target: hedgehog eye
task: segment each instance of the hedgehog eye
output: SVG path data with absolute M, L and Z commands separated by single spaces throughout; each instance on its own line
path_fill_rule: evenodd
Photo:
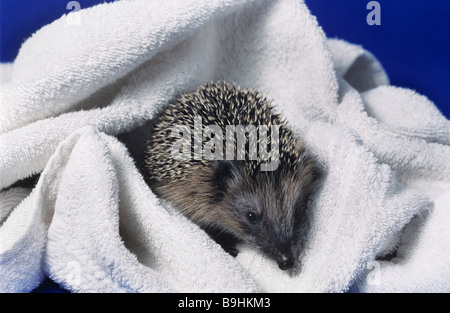
M 246 214 L 247 219 L 250 223 L 255 224 L 259 221 L 259 217 L 257 213 L 253 211 L 248 211 Z

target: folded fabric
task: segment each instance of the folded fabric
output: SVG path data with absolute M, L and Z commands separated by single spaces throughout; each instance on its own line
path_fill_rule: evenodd
M 133 0 L 104 4 L 69 14 L 42 28 L 24 43 L 14 64 L 2 66 L 0 121 L 0 292 L 32 291 L 47 275 L 70 291 L 87 292 L 325 292 L 450 291 L 450 239 L 448 225 L 450 218 L 450 124 L 429 100 L 411 90 L 391 86 L 382 65 L 367 50 L 340 40 L 327 38 L 303 2 L 288 0 L 175 0 L 153 1 Z M 197 226 L 178 213 L 176 209 L 156 198 L 145 183 L 135 164 L 142 149 L 142 134 L 146 124 L 160 108 L 180 93 L 194 90 L 198 85 L 217 80 L 235 82 L 242 87 L 257 88 L 269 98 L 305 140 L 323 168 L 325 175 L 311 202 L 309 216 L 311 227 L 300 273 L 280 271 L 276 263 L 243 245 L 237 259 L 228 255 Z M 18 181 L 39 172 L 39 180 L 32 190 L 16 186 Z

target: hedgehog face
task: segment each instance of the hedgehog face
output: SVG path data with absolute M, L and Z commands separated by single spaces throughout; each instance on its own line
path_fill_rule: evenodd
M 233 231 L 235 235 L 246 243 L 254 247 L 277 262 L 281 270 L 285 270 L 291 268 L 297 263 L 297 259 L 301 251 L 305 237 L 307 225 L 306 220 L 306 209 L 310 190 L 309 185 L 313 184 L 315 177 L 310 169 L 300 168 L 295 171 L 287 170 L 282 167 L 273 172 L 259 172 L 253 175 L 249 175 L 244 164 L 237 161 L 220 161 L 216 163 L 215 174 L 217 178 L 213 181 L 221 192 L 221 206 L 225 208 L 226 215 L 222 220 L 225 228 Z

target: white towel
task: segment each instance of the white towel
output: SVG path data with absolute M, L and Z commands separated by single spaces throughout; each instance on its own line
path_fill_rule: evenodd
M 30 291 L 47 275 L 70 291 L 116 292 L 121 291 L 148 292 L 168 291 L 205 292 L 268 292 L 415 291 L 450 291 L 450 240 L 448 224 L 450 220 L 450 124 L 429 100 L 413 91 L 391 86 L 381 65 L 371 54 L 360 47 L 338 40 L 328 40 L 302 1 L 282 0 L 175 0 L 153 1 L 133 0 L 99 5 L 63 17 L 41 29 L 25 42 L 13 64 L 2 67 L 0 124 L 0 291 Z M 291 124 L 295 126 L 317 156 L 326 174 L 321 186 L 314 196 L 310 209 L 311 231 L 302 260 L 302 271 L 293 275 L 280 270 L 274 262 L 245 246 L 237 259 L 228 255 L 200 229 L 168 205 L 159 201 L 145 184 L 123 144 L 113 137 L 134 130 L 123 138 L 131 151 L 137 148 L 132 138 L 160 107 L 182 92 L 193 91 L 198 85 L 217 80 L 234 81 L 242 87 L 255 87 L 272 99 Z M 31 190 L 9 186 L 35 173 L 41 173 L 37 185 Z M 397 255 L 392 259 L 379 259 L 393 252 Z

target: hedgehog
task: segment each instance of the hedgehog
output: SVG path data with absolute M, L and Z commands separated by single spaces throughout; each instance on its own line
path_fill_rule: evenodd
M 235 256 L 240 252 L 236 247 L 239 242 L 248 245 L 276 262 L 281 270 L 300 267 L 300 256 L 304 248 L 308 227 L 307 211 L 308 203 L 320 175 L 318 164 L 303 140 L 299 138 L 266 97 L 254 89 L 242 89 L 234 83 L 217 82 L 200 86 L 194 92 L 181 94 L 177 99 L 166 106 L 155 121 L 153 131 L 146 145 L 144 170 L 146 182 L 158 197 L 171 203 L 184 215 L 203 229 L 231 255 Z

